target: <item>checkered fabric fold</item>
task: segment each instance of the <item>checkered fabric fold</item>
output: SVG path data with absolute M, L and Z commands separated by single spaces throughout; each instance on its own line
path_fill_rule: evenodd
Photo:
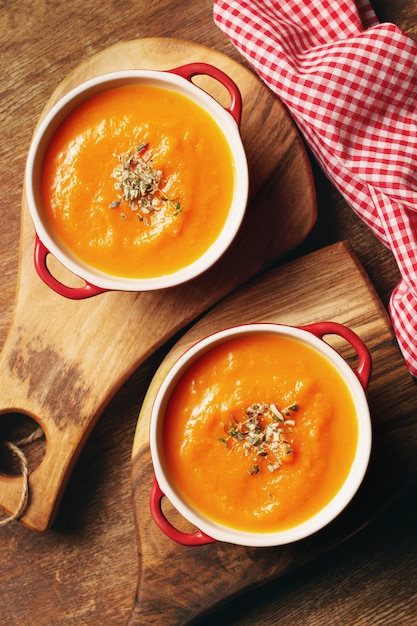
M 410 373 L 417 377 L 417 61 L 417 43 L 392 23 L 379 23 L 368 0 L 214 0 L 214 21 L 288 109 L 322 168 L 352 208 L 394 255 L 402 278 L 390 298 L 389 310 L 398 342 Z

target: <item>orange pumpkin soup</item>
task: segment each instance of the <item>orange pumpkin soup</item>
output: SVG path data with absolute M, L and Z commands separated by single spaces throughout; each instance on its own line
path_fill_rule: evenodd
M 84 262 L 108 274 L 133 278 L 148 278 L 170 274 L 192 263 L 206 251 L 218 236 L 224 225 L 232 202 L 235 178 L 235 167 L 231 150 L 222 131 L 210 115 L 187 97 L 166 89 L 145 85 L 127 85 L 96 95 L 76 108 L 61 124 L 48 147 L 43 168 L 42 191 L 46 214 L 55 232 L 66 246 Z
M 189 503 L 209 518 L 229 527 L 250 532 L 273 532 L 293 527 L 315 514 L 332 499 L 346 478 L 354 458 L 358 437 L 357 417 L 351 393 L 339 373 L 317 352 L 296 339 L 269 334 L 240 336 L 215 347 L 192 364 L 175 387 L 167 405 L 163 431 L 164 453 L 169 474 Z

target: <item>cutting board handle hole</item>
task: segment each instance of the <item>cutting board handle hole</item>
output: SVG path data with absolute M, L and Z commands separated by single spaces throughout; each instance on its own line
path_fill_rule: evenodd
M 7 412 L 0 415 L 0 474 L 11 477 L 20 476 L 22 472 L 22 465 L 20 459 L 13 450 L 13 446 L 19 449 L 24 456 L 28 465 L 30 472 L 34 470 L 41 464 L 46 452 L 46 439 L 43 430 L 33 418 L 25 414 L 16 412 Z

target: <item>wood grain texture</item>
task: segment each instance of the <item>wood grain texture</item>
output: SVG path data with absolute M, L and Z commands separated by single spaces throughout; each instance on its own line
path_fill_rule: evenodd
M 17 522 L 0 530 L 0 574 L 1 584 L 0 623 L 9 626 L 21 626 L 29 623 L 38 626 L 124 626 L 134 603 L 137 580 L 137 549 L 131 497 L 130 457 L 137 420 L 145 392 L 166 351 L 166 345 L 133 372 L 102 413 L 85 444 L 72 473 L 53 526 L 45 533 L 35 533 Z M 2 71 L 0 107 L 0 187 L 3 199 L 0 205 L 0 346 L 4 345 L 13 316 L 18 275 L 21 200 L 24 163 L 31 135 L 48 98 L 60 82 L 86 60 L 115 44 L 140 38 L 179 37 L 208 47 L 244 64 L 238 53 L 212 22 L 212 0 L 195 0 L 191 3 L 163 0 L 155 2 L 115 0 L 99 3 L 94 0 L 28 0 L 0 2 L 0 44 Z M 203 621 L 205 626 L 261 626 L 286 623 L 301 626 L 414 626 L 417 612 L 417 488 L 405 493 L 367 528 L 348 541 L 288 575 L 251 590 Z M 393 257 L 354 214 L 311 158 L 318 201 L 318 219 L 312 234 L 290 257 L 298 257 L 343 239 L 349 241 L 385 306 L 399 274 Z M 417 36 L 417 0 L 372 0 L 381 20 L 393 21 L 413 36 Z M 400 402 L 413 429 L 417 409 L 416 385 L 406 378 L 398 387 Z M 389 368 L 403 367 L 401 362 L 377 361 L 387 379 L 386 398 L 390 388 Z M 36 467 L 38 448 L 36 443 L 25 450 Z M 10 439 L 13 434 L 6 425 L 0 436 Z M 0 461 L 3 466 L 5 451 L 0 445 Z M 403 444 L 400 437 L 396 441 L 396 450 Z M 396 462 L 388 455 L 388 466 Z
M 178 626 L 195 622 L 219 604 L 264 582 L 280 577 L 321 554 L 354 534 L 376 516 L 399 493 L 398 484 L 417 482 L 416 435 L 413 420 L 405 413 L 399 391 L 410 379 L 396 346 L 389 321 L 367 277 L 347 246 L 339 244 L 314 253 L 266 274 L 228 298 L 195 325 L 170 352 L 155 374 L 142 406 L 132 452 L 132 473 L 140 562 L 137 601 L 129 625 L 169 623 Z M 292 545 L 270 549 L 254 549 L 220 543 L 199 547 L 183 547 L 168 539 L 153 522 L 149 510 L 149 496 L 153 473 L 148 440 L 150 412 L 156 392 L 170 367 L 189 346 L 210 333 L 235 324 L 257 321 L 299 325 L 330 320 L 339 322 L 355 330 L 369 348 L 374 360 L 374 370 L 368 392 L 374 438 L 372 458 L 366 478 L 356 498 L 335 522 L 312 537 Z M 354 367 L 356 354 L 341 338 L 325 337 Z M 172 507 L 167 512 L 176 527 L 185 527 Z M 394 468 L 385 462 L 390 453 L 401 459 Z M 384 371 L 382 363 L 396 363 L 395 370 Z M 397 379 L 387 386 L 387 377 Z

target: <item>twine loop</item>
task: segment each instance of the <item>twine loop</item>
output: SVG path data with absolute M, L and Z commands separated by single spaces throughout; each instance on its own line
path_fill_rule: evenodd
M 15 512 L 0 520 L 0 527 L 5 526 L 20 518 L 24 513 L 27 507 L 29 499 L 29 477 L 30 473 L 29 466 L 26 456 L 21 448 L 43 437 L 44 435 L 42 429 L 39 427 L 26 437 L 21 439 L 16 444 L 5 440 L 4 445 L 19 459 L 22 479 L 22 488 L 19 502 Z

